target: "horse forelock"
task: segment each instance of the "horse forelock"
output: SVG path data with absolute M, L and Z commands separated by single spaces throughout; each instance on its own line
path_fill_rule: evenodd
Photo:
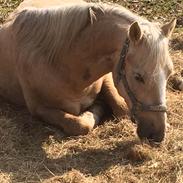
M 145 55 L 143 61 L 142 59 L 141 67 L 152 67 L 151 71 L 152 76 L 156 76 L 158 73 L 160 69 L 165 68 L 166 65 L 170 66 L 169 52 L 168 39 L 163 36 L 161 29 L 158 24 L 155 24 L 150 22 L 146 24 L 143 24 L 142 26 L 143 36 L 143 40 L 142 42 Z

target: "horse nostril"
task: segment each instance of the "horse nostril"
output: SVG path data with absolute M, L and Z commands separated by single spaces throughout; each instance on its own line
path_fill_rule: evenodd
M 160 133 L 162 134 L 151 134 L 148 138 L 149 141 L 158 142 L 162 142 L 164 138 L 164 134 Z

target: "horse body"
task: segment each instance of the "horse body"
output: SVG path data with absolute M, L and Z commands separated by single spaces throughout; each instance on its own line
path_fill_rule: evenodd
M 26 105 L 32 114 L 40 117 L 45 121 L 63 128 L 65 132 L 72 135 L 85 134 L 95 126 L 101 119 L 104 113 L 103 106 L 99 103 L 95 102 L 99 94 L 102 95 L 105 100 L 116 114 L 120 115 L 124 114 L 125 106 L 123 98 L 117 92 L 116 87 L 121 95 L 124 97 L 129 107 L 131 107 L 130 100 L 124 91 L 122 83 L 115 87 L 112 76 L 116 79 L 116 69 L 122 47 L 125 40 L 128 35 L 129 28 L 133 22 L 138 20 L 144 24 L 149 24 L 149 22 L 134 15 L 125 9 L 111 8 L 107 5 L 96 5 L 84 3 L 81 1 L 74 1 L 75 5 L 65 6 L 65 1 L 51 1 L 33 0 L 29 0 L 22 3 L 0 30 L 0 45 L 2 45 L 0 51 L 1 56 L 0 63 L 0 91 L 3 96 L 16 103 Z M 142 101 L 145 96 L 150 104 L 160 100 L 159 91 L 157 87 L 153 98 L 146 95 L 138 95 Z M 129 33 L 132 41 L 137 42 L 139 32 L 138 25 L 133 30 L 133 25 Z M 130 47 L 128 58 L 132 55 L 134 47 Z M 160 114 L 161 120 L 165 123 L 164 114 Z M 146 118 L 146 114 L 142 113 L 140 118 Z M 150 115 L 151 120 L 154 120 L 154 116 Z M 157 131 L 156 127 L 152 127 L 154 131 Z M 133 88 L 136 84 L 129 86 Z M 54 6 L 59 4 L 59 8 Z M 164 134 L 164 129 L 160 134 Z M 159 118 L 157 114 L 155 119 Z M 33 8 L 26 8 L 29 6 Z M 167 66 L 169 71 L 171 69 Z
M 0 76 L 1 95 L 5 97 L 9 100 L 19 105 L 25 105 L 25 103 L 21 87 L 20 88 L 19 80 L 17 75 L 15 66 L 16 64 L 16 53 L 14 46 L 17 43 L 13 43 L 13 40 L 9 26 L 9 22 L 1 29 L 0 40 L 0 44 L 2 45 L 0 50 L 1 58 L 1 72 L 0 70 L 1 78 Z M 89 97 L 82 97 L 86 94 L 81 94 L 76 93 L 77 89 L 70 83 L 69 84 L 67 79 L 62 81 L 64 82 L 56 81 L 54 77 L 57 77 L 54 72 L 50 73 L 52 78 L 43 78 L 54 85 L 52 87 L 48 86 L 42 86 L 48 93 L 46 97 L 48 100 L 53 98 L 54 103 L 59 103 L 60 106 L 60 100 L 61 100 L 66 109 L 69 108 L 69 109 L 65 111 L 68 111 L 75 114 L 80 114 L 80 102 L 85 104 L 87 99 L 91 105 L 90 99 L 92 101 Z M 27 7 L 42 8 L 46 7 L 63 5 L 66 2 L 57 0 L 53 1 L 39 1 L 41 0 L 28 1 L 30 0 L 22 2 L 18 8 L 17 8 L 16 12 L 21 10 Z M 32 81 L 35 76 L 35 80 L 40 86 L 41 82 L 44 85 L 43 81 L 38 81 L 38 78 L 43 79 L 37 76 L 36 70 L 31 79 Z M 41 69 L 47 73 L 51 72 L 47 68 L 43 66 L 37 65 L 39 69 L 37 70 L 39 74 Z M 90 89 L 84 89 L 87 90 L 86 95 L 89 95 L 89 91 L 92 90 L 95 94 L 94 88 L 99 84 L 94 84 L 94 86 L 89 86 Z M 59 77 L 66 78 L 62 75 L 68 75 L 68 69 L 67 73 L 62 71 Z M 65 96 L 59 100 L 60 96 Z M 72 1 L 65 1 L 70 3 L 74 1 Z M 70 75 L 71 79 L 74 75 Z M 52 97 L 48 94 L 55 96 Z M 69 102 L 67 102 L 67 97 L 68 99 Z M 78 0 L 77 2 L 82 2 Z M 12 16 L 10 14 L 10 19 Z M 27 58 L 24 59 L 27 61 Z M 63 99 L 66 98 L 66 101 Z M 73 96 L 77 96 L 76 98 Z M 100 86 L 101 89 L 101 83 Z M 75 88 L 75 90 L 72 89 Z M 69 96 L 66 95 L 69 94 Z M 14 16 L 14 11 L 13 14 Z
M 66 5 L 72 4 L 85 3 L 83 0 L 52 0 L 54 1 L 46 0 L 26 0 L 24 1 L 20 4 L 16 10 L 21 10 L 28 7 L 39 8 L 47 8 Z

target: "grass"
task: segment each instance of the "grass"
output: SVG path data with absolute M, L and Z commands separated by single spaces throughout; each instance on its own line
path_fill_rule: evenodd
M 19 4 L 19 3 L 23 1 L 24 0 L 0 0 L 0 23 L 4 23 L 3 22 L 10 12 L 12 12 Z
M 157 182 L 162 183 L 183 183 L 183 93 L 168 89 L 167 94 L 169 127 L 167 132 L 167 136 L 165 142 L 161 146 L 153 147 L 147 144 L 142 144 L 136 136 L 135 127 L 127 118 L 119 122 L 115 121 L 108 122 L 98 127 L 87 135 L 78 137 L 67 137 L 60 131 L 50 126 L 43 124 L 39 121 L 31 117 L 26 109 L 20 109 L 1 100 L 0 104 L 0 183 L 36 183 L 40 182 L 49 183 L 110 183 L 153 183 Z M 174 0 L 149 1 L 145 0 L 137 1 L 127 0 L 117 2 L 128 7 L 139 14 L 147 17 L 150 19 L 158 19 L 158 21 L 164 21 L 175 15 L 180 20 L 183 13 L 177 7 L 182 7 L 182 1 Z M 171 55 L 173 59 L 176 73 L 180 73 L 183 67 L 183 30 L 180 23 L 173 36 Z M 2 22 L 13 9 L 17 6 L 20 1 L 4 1 L 0 1 L 0 18 Z
M 183 10 L 182 12 L 183 6 L 183 1 L 181 0 L 87 0 L 90 2 L 101 2 L 99 1 L 106 2 L 117 3 L 122 5 L 128 8 L 138 14 L 142 16 L 144 16 L 150 20 L 156 20 L 167 21 L 167 19 L 171 19 L 172 17 L 172 16 L 177 18 L 178 20 L 178 26 L 181 26 L 182 28 L 183 22 Z

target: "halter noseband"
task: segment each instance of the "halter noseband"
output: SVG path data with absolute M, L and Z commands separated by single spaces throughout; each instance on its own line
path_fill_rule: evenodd
M 128 83 L 126 76 L 125 65 L 125 61 L 127 53 L 129 48 L 130 40 L 127 38 L 126 37 L 125 43 L 121 52 L 120 57 L 120 58 L 117 69 L 117 85 L 122 79 L 122 82 L 126 91 L 132 103 L 131 116 L 132 121 L 135 122 L 136 122 L 136 116 L 137 112 L 141 111 L 150 112 L 167 112 L 167 108 L 166 106 L 162 104 L 156 105 L 146 105 L 139 101 L 137 99 L 134 94 L 131 90 Z

